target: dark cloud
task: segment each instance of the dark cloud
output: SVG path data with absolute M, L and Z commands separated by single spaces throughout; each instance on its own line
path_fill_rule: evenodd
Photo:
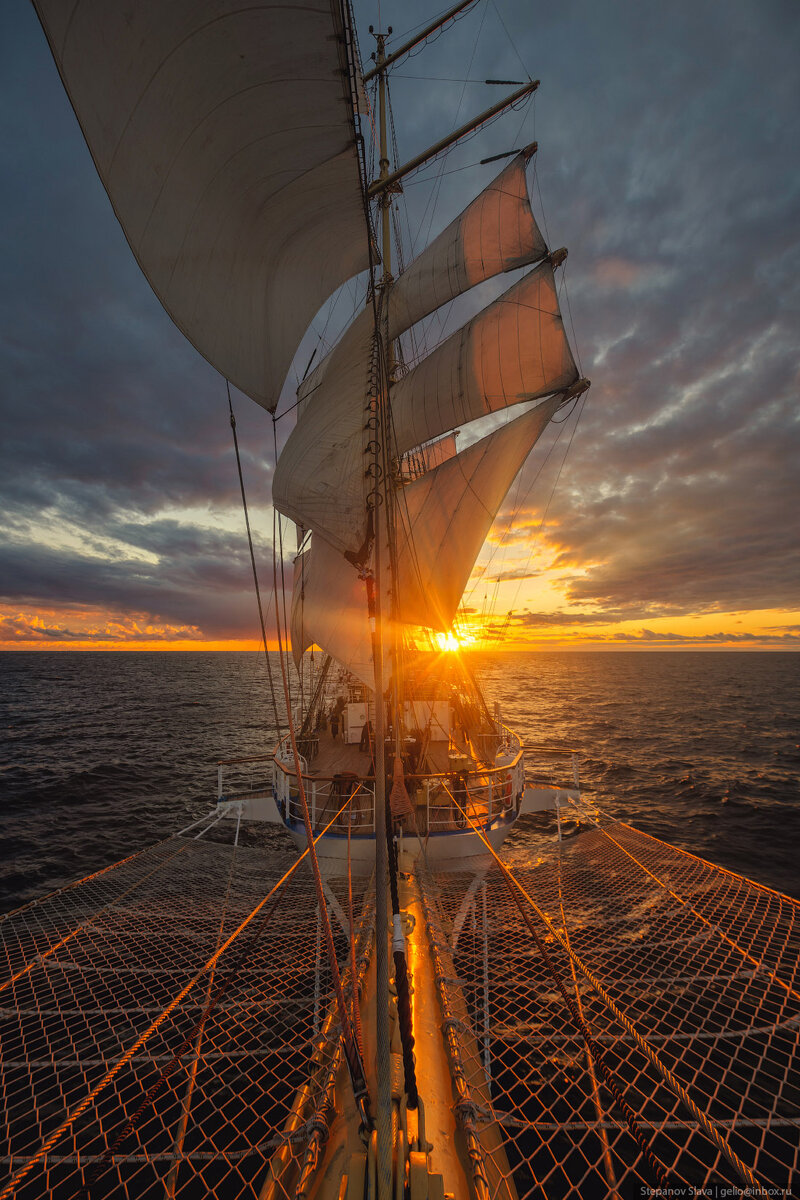
M 109 531 L 125 539 L 130 550 L 146 550 L 154 561 L 143 560 L 132 554 L 100 557 L 73 550 L 23 542 L 0 544 L 0 561 L 3 565 L 3 582 L 0 586 L 0 603 L 21 608 L 40 605 L 91 612 L 134 616 L 138 621 L 162 623 L 174 627 L 190 626 L 216 638 L 250 638 L 258 636 L 258 621 L 247 545 L 225 533 L 183 526 L 173 521 L 164 520 L 145 526 L 108 525 Z M 273 586 L 270 545 L 262 542 L 258 546 L 259 574 L 266 616 L 272 611 Z M 284 565 L 287 578 L 291 580 L 291 562 Z M 186 622 L 187 609 L 191 611 L 194 620 Z M 270 632 L 275 622 L 268 621 Z
M 602 611 L 572 613 L 563 611 L 553 612 L 539 612 L 525 611 L 521 613 L 514 613 L 510 619 L 510 623 L 515 627 L 523 629 L 590 626 L 594 627 L 614 624 L 618 621 L 626 619 L 622 613 L 609 613 Z
M 534 578 L 540 575 L 539 570 L 532 570 L 525 567 L 507 569 L 488 576 L 489 579 L 494 582 L 504 582 Z
M 400 158 L 406 158 L 494 99 L 498 88 L 402 77 L 521 78 L 521 62 L 542 81 L 534 113 L 511 115 L 449 156 L 439 183 L 410 180 L 405 191 L 409 228 L 435 234 L 498 168 L 469 166 L 488 153 L 538 138 L 534 207 L 542 196 L 550 244 L 569 246 L 567 324 L 574 317 L 583 369 L 595 380 L 554 495 L 548 498 L 573 426 L 568 422 L 530 497 L 525 492 L 548 447 L 531 463 L 516 499 L 535 514 L 494 549 L 492 582 L 530 579 L 538 566 L 518 560 L 546 510 L 538 545 L 567 577 L 568 599 L 593 611 L 563 616 L 563 625 L 691 613 L 800 606 L 796 520 L 800 456 L 796 317 L 800 287 L 799 170 L 795 152 L 800 96 L 796 64 L 800 11 L 796 3 L 694 0 L 662 6 L 588 0 L 532 9 L 526 0 L 501 0 L 509 41 L 493 6 L 479 5 L 434 44 L 398 68 L 392 87 Z M 0 59 L 0 150 L 6 183 L 0 203 L 3 284 L 0 306 L 1 441 L 0 502 L 6 515 L 0 554 L 1 589 L 10 603 L 89 606 L 218 637 L 255 631 L 245 541 L 228 532 L 239 498 L 223 381 L 183 340 L 148 289 L 114 220 L 31 8 L 21 3 L 6 12 Z M 249 499 L 264 505 L 269 493 L 272 428 L 268 416 L 241 396 L 235 398 Z M 76 532 L 78 549 L 41 538 L 46 524 Z M 420 0 L 402 10 L 408 28 L 428 15 Z M 476 303 L 472 296 L 449 312 L 448 330 Z M 204 520 L 173 520 L 176 509 L 208 510 Z M 309 335 L 297 355 L 301 374 L 316 340 Z M 261 540 L 261 561 L 269 578 L 270 548 Z M 504 278 L 482 290 L 488 297 L 510 282 Z M 441 313 L 431 321 L 430 338 L 443 327 Z M 533 628 L 539 613 L 514 617 Z M 365 55 L 374 42 L 361 28 Z
M 610 641 L 620 644 L 648 644 L 650 648 L 665 647 L 677 647 L 734 645 L 748 648 L 772 647 L 790 649 L 795 649 L 800 641 L 800 634 L 784 633 L 777 635 L 756 634 L 747 632 L 735 633 L 720 631 L 714 633 L 693 635 L 670 632 L 659 632 L 644 628 L 634 632 L 616 631 L 610 635 Z

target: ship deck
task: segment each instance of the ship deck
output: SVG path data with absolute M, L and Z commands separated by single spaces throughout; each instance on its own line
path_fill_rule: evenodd
M 358 742 L 346 743 L 341 734 L 334 739 L 329 728 L 319 731 L 315 736 L 318 740 L 318 753 L 308 760 L 307 774 L 313 778 L 329 778 L 338 773 L 350 772 L 364 778 L 374 773 L 371 752 L 361 750 Z M 446 773 L 450 768 L 449 753 L 452 745 L 445 741 L 428 742 L 421 767 L 427 772 L 437 774 Z

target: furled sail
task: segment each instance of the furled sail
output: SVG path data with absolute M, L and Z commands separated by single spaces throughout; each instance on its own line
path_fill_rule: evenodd
M 339 342 L 298 389 L 298 421 L 279 459 L 273 483 L 273 498 L 280 511 L 309 528 L 322 530 L 331 543 L 343 550 L 356 551 L 363 541 L 366 498 L 369 482 L 365 474 L 364 455 L 369 436 L 365 428 L 371 389 L 374 314 L 370 305 L 355 318 Z M 392 340 L 447 301 L 486 279 L 538 260 L 547 250 L 530 208 L 525 175 L 529 154 L 522 151 L 410 265 L 388 292 L 388 335 Z
M 555 395 L 483 438 L 405 487 L 398 498 L 398 618 L 403 622 L 446 630 L 450 627 L 478 555 L 505 496 L 524 461 L 560 404 L 560 397 Z
M 33 0 L 101 178 L 137 260 L 167 312 L 204 357 L 239 388 L 272 412 L 297 346 L 316 311 L 336 287 L 368 265 L 367 240 L 351 106 L 340 0 L 322 0 L 314 6 L 299 0 L 277 0 L 269 5 L 243 5 L 236 0 L 138 0 L 134 2 Z

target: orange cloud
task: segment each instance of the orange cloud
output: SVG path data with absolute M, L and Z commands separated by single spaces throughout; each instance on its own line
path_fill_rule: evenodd
M 260 643 L 254 639 L 218 640 L 206 637 L 200 627 L 156 622 L 144 614 L 126 614 L 104 613 L 92 610 L 50 608 L 24 611 L 0 608 L 0 650 L 216 650 L 259 649 Z
M 594 273 L 595 281 L 603 286 L 616 289 L 631 288 L 644 281 L 653 274 L 654 268 L 648 264 L 637 263 L 620 257 L 612 257 L 601 258 L 595 266 Z

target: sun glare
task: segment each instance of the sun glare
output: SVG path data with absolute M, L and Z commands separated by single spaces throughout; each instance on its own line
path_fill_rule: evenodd
M 461 644 L 457 637 L 451 631 L 445 634 L 443 633 L 436 634 L 436 638 L 439 649 L 443 652 L 455 652 L 460 649 Z

